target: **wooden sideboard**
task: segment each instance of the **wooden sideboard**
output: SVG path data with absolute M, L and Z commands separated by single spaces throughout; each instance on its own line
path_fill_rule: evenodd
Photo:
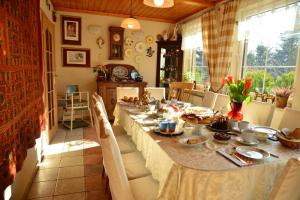
M 109 120 L 113 120 L 114 118 L 113 113 L 115 106 L 117 102 L 117 98 L 116 89 L 118 87 L 138 87 L 139 89 L 139 98 L 141 98 L 144 92 L 144 88 L 146 87 L 147 83 L 145 82 L 132 82 L 124 83 L 109 81 L 97 81 L 97 93 L 103 98 L 105 106 L 109 119 Z

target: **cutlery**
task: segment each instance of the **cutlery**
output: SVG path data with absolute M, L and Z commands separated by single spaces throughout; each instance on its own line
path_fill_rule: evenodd
M 246 165 L 249 164 L 249 163 L 238 156 L 234 153 L 231 153 L 230 155 L 235 158 L 238 159 L 241 163 Z

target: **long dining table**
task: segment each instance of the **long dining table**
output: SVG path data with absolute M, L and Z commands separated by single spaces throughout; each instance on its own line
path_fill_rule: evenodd
M 195 147 L 187 147 L 179 142 L 179 138 L 186 137 L 188 133 L 174 137 L 168 137 L 156 134 L 151 126 L 145 125 L 138 119 L 137 114 L 132 112 L 134 108 L 130 105 L 118 103 L 114 111 L 115 120 L 113 124 L 122 126 L 135 144 L 146 160 L 146 167 L 151 171 L 153 178 L 159 182 L 159 190 L 157 199 L 180 200 L 200 200 L 204 199 L 237 200 L 261 200 L 268 199 L 273 186 L 277 178 L 280 174 L 289 158 L 295 156 L 300 157 L 300 152 L 283 147 L 278 141 L 269 141 L 258 143 L 258 147 L 279 156 L 279 157 L 272 156 L 262 161 L 253 163 L 243 167 L 238 166 L 222 156 L 216 151 L 220 149 L 230 149 L 239 145 L 235 140 L 233 135 L 229 144 L 220 144 L 213 141 L 213 132 L 209 130 L 204 126 L 200 130 L 201 134 L 204 134 L 210 138 L 206 144 Z

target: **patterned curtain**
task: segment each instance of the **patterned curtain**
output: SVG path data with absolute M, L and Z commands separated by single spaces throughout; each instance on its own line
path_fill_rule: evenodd
M 39 0 L 0 0 L 0 199 L 3 199 L 3 192 L 8 185 L 12 184 L 16 173 L 21 169 L 23 162 L 26 157 L 27 149 L 35 146 L 35 139 L 40 136 L 44 115 L 42 74 L 41 49 L 40 13 Z
M 211 91 L 217 92 L 222 89 L 223 85 L 223 80 L 225 76 L 227 76 L 229 68 L 230 68 L 231 50 L 234 28 L 236 14 L 239 2 L 239 0 L 233 0 L 223 4 L 216 8 L 211 10 L 206 13 L 201 17 L 202 27 L 202 36 L 204 52 L 205 58 L 208 64 L 211 86 Z

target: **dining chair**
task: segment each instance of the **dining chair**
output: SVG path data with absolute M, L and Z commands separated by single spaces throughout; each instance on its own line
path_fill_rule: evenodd
M 275 108 L 273 104 L 264 102 L 256 101 L 252 101 L 252 102 L 248 104 L 246 102 L 243 106 L 242 111 L 244 118 L 243 116 L 243 120 L 248 121 L 253 124 L 257 125 L 266 126 L 270 126 L 272 118 L 274 111 Z
M 178 99 L 176 100 L 188 102 L 191 95 L 192 90 L 194 85 L 193 83 L 179 82 L 171 82 L 169 86 L 169 91 L 168 98 L 169 100 L 174 99 Z
M 90 120 L 90 124 L 93 126 L 92 116 L 91 111 L 89 104 L 89 92 L 80 92 L 78 86 L 76 85 L 68 85 L 66 91 L 65 98 L 64 113 L 63 111 L 62 123 L 65 127 L 70 128 L 71 132 L 74 127 L 74 122 L 78 116 L 80 117 L 83 122 L 84 118 L 84 111 L 88 111 Z M 80 114 L 77 113 L 80 112 Z M 71 122 L 69 123 L 66 122 Z
M 99 123 L 102 130 L 100 136 L 103 150 L 102 151 L 104 162 L 104 166 L 109 179 L 109 183 L 112 199 L 117 200 L 139 200 L 141 199 L 152 200 L 156 199 L 158 192 L 158 182 L 154 180 L 152 176 L 150 175 L 132 180 L 127 179 L 125 166 L 123 162 L 123 159 L 118 146 L 111 129 L 103 124 L 103 120 L 100 120 Z
M 211 91 L 206 91 L 204 94 L 204 96 L 200 105 L 204 107 L 213 108 L 213 107 L 215 104 L 217 96 L 217 93 L 215 93 Z
M 108 119 L 105 115 L 101 110 L 101 106 L 98 105 L 97 108 L 99 110 L 100 116 L 98 116 L 98 120 L 102 120 L 102 123 L 104 123 L 105 128 L 111 130 L 110 132 L 115 139 L 118 145 L 120 153 L 121 153 L 123 161 L 125 166 L 125 170 L 128 178 L 130 180 L 146 176 L 150 174 L 150 172 L 145 166 L 145 160 L 142 155 L 136 148 L 134 144 L 132 142 L 134 150 L 130 152 L 122 152 L 122 143 L 120 142 L 120 138 L 130 139 L 128 137 L 126 138 L 122 136 L 115 136 L 111 125 Z M 100 132 L 99 134 L 101 139 L 101 124 L 100 126 Z M 100 138 L 101 143 L 102 145 L 102 141 Z
M 227 114 L 229 112 L 230 106 L 230 99 L 228 95 L 221 94 L 217 94 L 217 96 L 215 102 L 213 106 L 213 109 L 219 111 L 224 114 Z
M 139 88 L 137 87 L 117 87 L 117 102 L 118 102 L 122 101 L 120 100 L 124 98 L 124 96 L 131 97 L 139 97 Z
M 299 109 L 295 109 L 286 107 L 283 112 L 282 117 L 279 124 L 279 129 L 285 128 L 289 128 L 291 130 L 295 130 L 293 129 L 298 128 L 300 127 L 299 123 L 300 115 L 300 111 Z
M 300 192 L 299 188 L 300 182 L 300 159 L 292 158 L 287 162 L 287 164 L 281 174 L 274 185 L 270 195 L 269 200 L 299 200 L 300 198 Z
M 146 87 L 145 90 L 146 91 L 150 94 L 150 97 L 152 97 L 157 100 L 165 99 L 165 88 L 161 87 Z

